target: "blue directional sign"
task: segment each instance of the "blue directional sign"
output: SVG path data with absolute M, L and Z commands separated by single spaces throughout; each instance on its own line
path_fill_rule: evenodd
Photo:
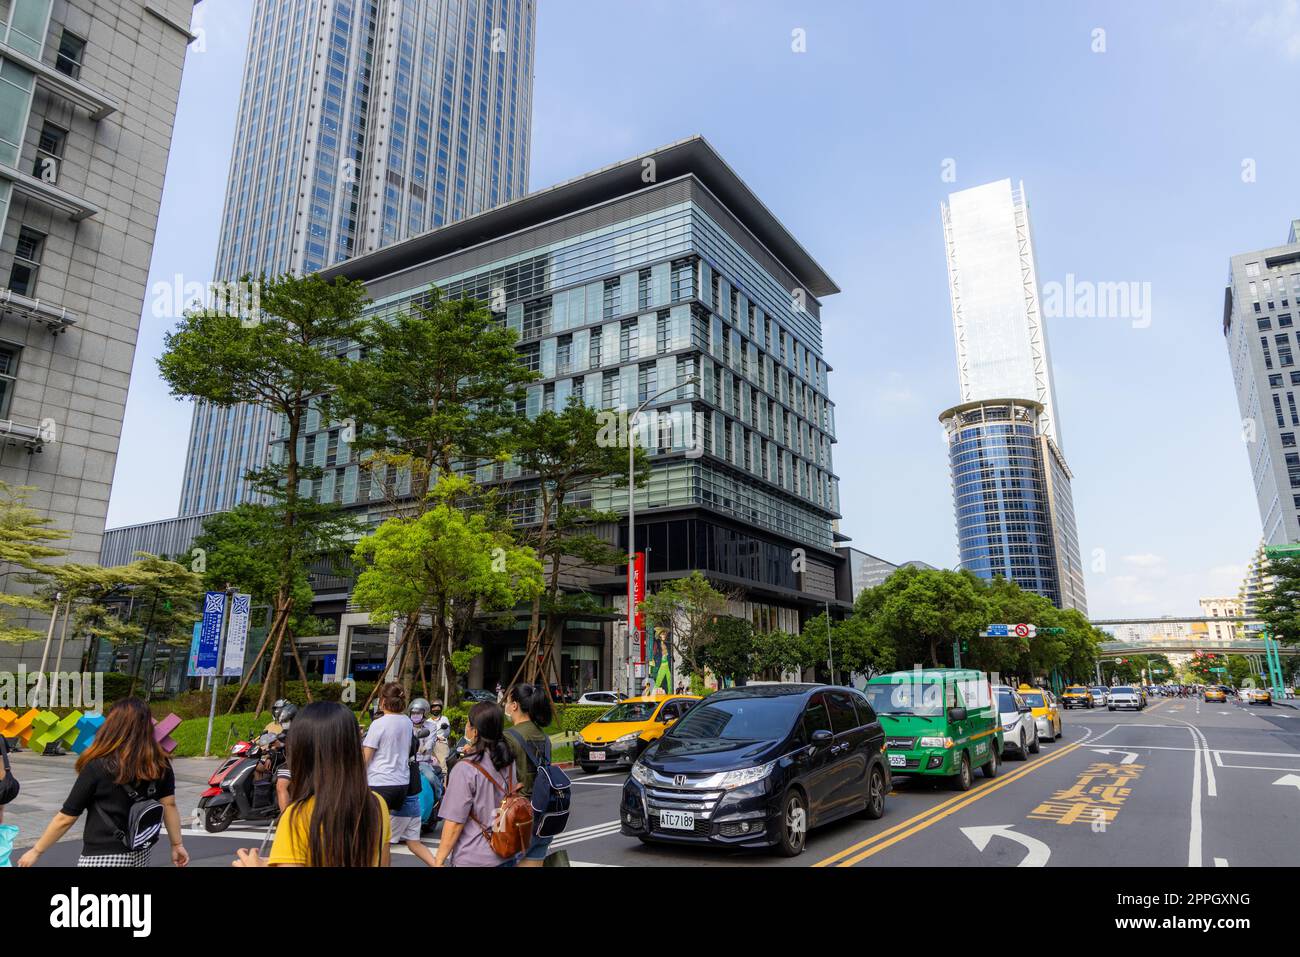
M 985 635 L 989 637 L 1007 637 L 1009 632 L 1009 625 L 1005 624 L 989 624 L 986 630 Z
M 195 671 L 199 676 L 215 676 L 217 672 L 219 646 L 225 609 L 226 596 L 224 592 L 206 592 L 204 602 L 204 609 L 200 624 L 200 639 Z

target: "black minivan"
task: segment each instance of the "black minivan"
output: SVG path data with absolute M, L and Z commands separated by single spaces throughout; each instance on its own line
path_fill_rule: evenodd
M 881 818 L 891 776 L 883 752 L 885 732 L 865 696 L 850 688 L 817 684 L 758 684 L 715 692 L 695 705 L 648 748 L 634 766 L 621 794 L 621 832 L 645 842 L 692 843 L 734 847 L 771 847 L 790 857 L 802 853 L 809 829 L 851 814 Z

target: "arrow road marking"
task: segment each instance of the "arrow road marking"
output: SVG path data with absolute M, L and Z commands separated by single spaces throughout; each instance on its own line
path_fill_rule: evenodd
M 978 851 L 983 852 L 993 837 L 998 835 L 1018 843 L 1027 848 L 1029 852 L 1017 866 L 1022 867 L 1040 867 L 1045 866 L 1052 852 L 1046 843 L 1015 831 L 1013 825 L 962 827 L 961 832 L 970 839 Z
M 1119 750 L 1114 750 L 1094 748 L 1092 750 L 1096 753 L 1110 755 L 1114 755 L 1121 754 L 1125 756 L 1120 762 L 1121 765 L 1130 765 L 1135 763 L 1138 757 L 1137 753 Z
M 1275 785 L 1280 785 L 1284 786 L 1289 785 L 1294 786 L 1300 789 L 1300 775 L 1294 774 L 1287 774 L 1272 783 Z

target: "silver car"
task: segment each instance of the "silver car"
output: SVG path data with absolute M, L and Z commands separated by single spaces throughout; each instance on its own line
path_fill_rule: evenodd
M 999 721 L 1003 734 L 1003 756 L 1013 755 L 1022 760 L 1028 759 L 1029 754 L 1037 754 L 1040 749 L 1038 731 L 1031 709 L 1014 689 L 1005 685 L 997 685 L 992 689 L 998 703 Z
M 1140 711 L 1145 708 L 1145 696 L 1136 688 L 1129 686 L 1117 686 L 1110 689 L 1108 709 L 1112 711 L 1119 709 L 1129 709 Z
M 1089 687 L 1089 691 L 1092 696 L 1094 707 L 1100 707 L 1107 706 L 1109 702 L 1109 689 L 1102 686 Z

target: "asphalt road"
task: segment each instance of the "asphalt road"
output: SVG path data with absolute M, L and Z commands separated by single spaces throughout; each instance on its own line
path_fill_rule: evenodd
M 881 821 L 845 820 L 811 832 L 804 855 L 790 860 L 762 852 L 643 845 L 618 833 L 618 802 L 625 771 L 587 775 L 574 770 L 575 793 L 569 827 L 553 846 L 566 848 L 574 866 L 1139 866 L 1295 866 L 1300 860 L 1300 711 L 1290 708 L 1207 703 L 1194 699 L 1156 699 L 1144 712 L 1064 711 L 1064 736 L 1025 761 L 1005 760 L 999 777 L 987 781 L 977 771 L 975 788 L 963 793 L 921 781 L 899 780 L 888 799 Z M 220 836 L 187 826 L 186 843 L 194 866 L 229 866 L 236 848 L 259 846 L 266 828 L 236 824 Z M 41 865 L 74 865 L 80 842 L 64 840 L 42 858 Z M 393 857 L 394 866 L 423 866 L 403 847 Z M 155 847 L 155 864 L 167 863 L 166 847 Z M 188 824 L 193 797 L 179 797 Z M 32 843 L 30 829 L 18 846 Z

